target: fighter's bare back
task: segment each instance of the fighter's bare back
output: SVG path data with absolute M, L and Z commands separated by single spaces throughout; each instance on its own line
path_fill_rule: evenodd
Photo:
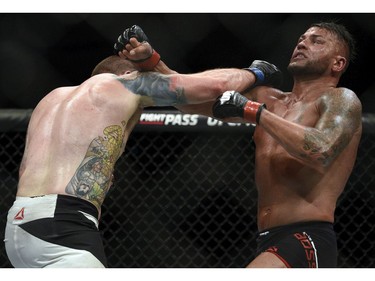
M 47 194 L 60 194 L 77 195 L 93 203 L 99 209 L 106 193 L 111 185 L 112 175 L 114 164 L 124 149 L 129 133 L 138 120 L 136 113 L 140 114 L 139 101 L 140 96 L 131 93 L 122 88 L 120 92 L 111 85 L 113 79 L 111 73 L 92 77 L 81 85 L 76 87 L 66 87 L 58 88 L 47 95 L 37 106 L 30 121 L 24 155 L 20 170 L 20 178 L 17 196 L 35 196 Z M 81 167 L 81 173 L 78 177 L 81 182 L 72 182 L 79 166 Z M 80 190 L 86 183 L 88 190 Z

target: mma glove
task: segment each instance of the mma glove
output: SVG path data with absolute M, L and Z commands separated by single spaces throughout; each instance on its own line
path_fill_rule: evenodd
M 260 60 L 255 60 L 250 66 L 249 68 L 245 68 L 245 70 L 247 70 L 251 72 L 255 75 L 256 79 L 255 83 L 254 83 L 253 87 L 260 86 L 269 86 L 277 88 L 281 87 L 283 80 L 283 76 L 281 71 L 274 65 L 266 61 Z
M 114 45 L 114 52 L 117 56 L 119 52 L 120 52 L 125 49 L 125 46 L 130 43 L 129 42 L 130 38 L 134 37 L 135 38 L 140 42 L 149 42 L 148 38 L 142 29 L 137 25 L 133 25 L 132 27 L 128 28 L 118 37 L 117 41 Z M 130 60 L 134 63 L 137 64 L 140 69 L 145 70 L 151 70 L 157 65 L 160 60 L 160 56 L 153 48 L 151 56 L 141 60 Z
M 213 117 L 222 119 L 230 117 L 240 117 L 254 124 L 259 124 L 260 116 L 263 109 L 266 108 L 265 104 L 261 104 L 250 100 L 245 97 L 238 92 L 234 91 L 225 91 L 221 96 L 217 98 L 212 108 L 213 112 Z

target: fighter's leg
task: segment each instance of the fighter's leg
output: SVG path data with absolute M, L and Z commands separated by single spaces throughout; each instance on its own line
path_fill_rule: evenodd
M 246 268 L 287 268 L 287 267 L 283 261 L 278 256 L 273 253 L 267 252 L 263 252 L 247 265 Z

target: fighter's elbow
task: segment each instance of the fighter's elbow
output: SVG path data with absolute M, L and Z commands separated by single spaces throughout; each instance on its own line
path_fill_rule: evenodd
M 311 160 L 309 160 L 312 164 L 315 167 L 319 170 L 323 172 L 329 168 L 336 158 L 335 154 L 333 153 L 331 148 L 326 148 L 328 149 L 322 149 L 318 152 L 314 153 L 312 153 L 307 157 Z
M 232 90 L 233 89 L 229 89 L 230 84 L 226 81 L 225 81 L 218 79 L 213 79 L 215 80 L 211 82 L 211 87 L 210 85 L 211 90 L 209 92 L 208 90 L 210 100 L 215 100 L 224 93 L 224 92 L 228 90 Z

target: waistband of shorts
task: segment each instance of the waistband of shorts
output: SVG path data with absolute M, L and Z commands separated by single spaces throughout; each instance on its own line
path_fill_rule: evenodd
M 333 230 L 333 224 L 332 222 L 324 221 L 304 221 L 306 222 L 301 222 L 293 223 L 285 225 L 278 226 L 266 229 L 263 230 L 258 232 L 258 236 L 259 235 L 266 232 L 273 232 L 284 231 L 293 230 L 293 232 L 296 228 L 303 227 L 313 227 L 332 228 Z
M 99 219 L 99 213 L 97 209 L 93 204 L 86 200 L 76 197 L 68 195 L 58 194 L 57 197 L 56 210 L 60 209 L 69 209 L 81 211 L 90 215 L 97 219 Z
M 47 194 L 45 195 L 41 195 L 28 197 L 18 196 L 16 198 L 15 204 L 22 207 L 26 204 L 44 204 L 44 202 L 50 202 L 55 204 L 55 212 L 59 210 L 65 210 L 80 211 L 88 214 L 99 220 L 99 214 L 98 210 L 95 205 L 86 200 L 76 197 L 68 195 L 60 194 Z

